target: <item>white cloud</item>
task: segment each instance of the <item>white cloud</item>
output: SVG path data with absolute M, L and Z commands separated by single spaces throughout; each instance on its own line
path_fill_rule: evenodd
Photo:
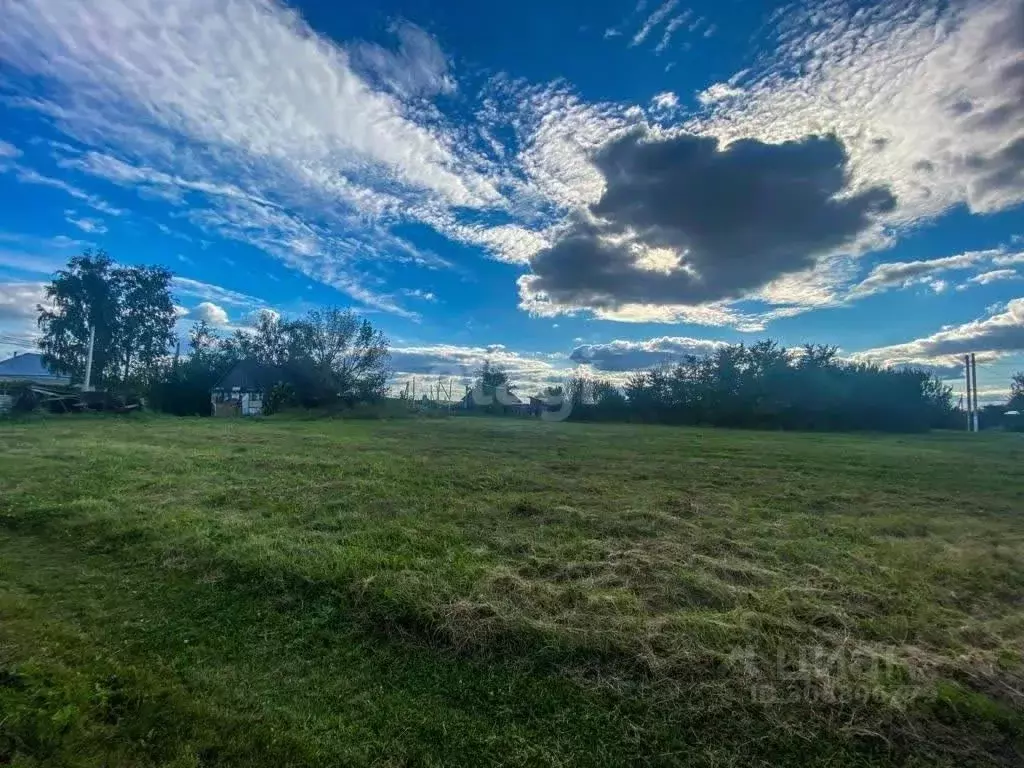
M 16 158 L 20 157 L 22 153 L 20 149 L 8 142 L 0 140 L 0 158 Z
M 109 204 L 100 197 L 90 194 L 66 181 L 41 174 L 33 169 L 17 167 L 17 178 L 19 182 L 51 187 L 59 190 L 101 212 L 113 216 L 123 215 L 124 211 Z
M 64 143 L 62 166 L 186 207 L 193 223 L 262 248 L 292 266 L 374 307 L 404 312 L 385 294 L 362 283 L 358 262 L 385 259 L 409 260 L 413 248 L 387 231 L 391 224 L 408 220 L 410 212 L 430 207 L 484 210 L 507 205 L 484 162 L 437 111 L 401 101 L 455 88 L 443 53 L 430 35 L 403 21 L 393 27 L 400 41 L 397 53 L 363 43 L 344 48 L 314 33 L 296 13 L 275 0 L 112 0 L 99 4 L 60 0 L 27 0 L 12 7 L 0 32 L 0 60 L 38 79 L 46 96 L 26 95 L 15 103 L 42 112 L 78 144 L 96 148 L 84 153 Z M 22 181 L 58 185 L 81 200 L 84 194 L 66 182 L 27 170 Z M 373 82 L 393 91 L 374 90 Z
M 596 319 L 625 323 L 652 323 L 675 324 L 685 323 L 718 327 L 731 327 L 744 332 L 762 331 L 771 320 L 804 312 L 805 308 L 780 307 L 753 313 L 740 311 L 723 302 L 691 306 L 687 305 L 635 304 L 627 303 L 615 308 L 593 308 L 583 305 L 576 306 L 553 302 L 544 292 L 535 292 L 530 275 L 522 275 L 517 282 L 519 289 L 519 307 L 535 317 L 555 317 L 563 315 L 592 314 Z
M 586 103 L 562 84 L 539 88 L 509 83 L 500 78 L 491 83 L 492 95 L 485 100 L 486 107 L 477 115 L 488 127 L 497 126 L 509 127 L 509 116 L 497 105 L 512 102 L 517 104 L 517 112 L 510 125 L 515 131 L 519 148 L 513 159 L 516 175 L 508 181 L 517 188 L 517 212 L 529 221 L 538 216 L 548 225 L 552 212 L 542 213 L 553 205 L 560 213 L 595 202 L 603 190 L 604 180 L 591 161 L 592 152 L 616 135 L 643 118 L 641 110 L 628 116 L 619 105 Z
M 65 265 L 69 257 L 73 252 L 90 245 L 84 241 L 70 238 L 65 236 L 47 237 L 0 231 L 0 243 L 9 243 L 11 247 L 0 247 L 0 266 L 22 272 L 48 275 Z
M 199 321 L 203 321 L 216 328 L 220 328 L 229 325 L 229 318 L 226 310 L 216 304 L 208 301 L 204 301 L 199 304 L 189 312 L 189 317 Z
M 682 14 L 674 17 L 667 23 L 661 39 L 655 50 L 659 54 L 663 52 L 668 46 L 675 31 L 681 27 L 688 19 L 692 12 L 688 10 Z
M 1016 121 L 1005 119 L 1021 106 L 1008 97 L 1021 87 L 1020 44 L 1011 31 L 1024 28 L 1024 17 L 1011 0 L 963 0 L 941 11 L 919 0 L 855 13 L 847 0 L 836 0 L 795 11 L 781 22 L 779 52 L 760 75 L 745 70 L 697 95 L 708 110 L 685 124 L 686 130 L 717 135 L 727 142 L 751 136 L 772 143 L 835 131 L 850 151 L 854 192 L 876 185 L 891 186 L 900 203 L 886 221 L 892 228 L 873 227 L 844 252 L 830 254 L 801 274 L 787 275 L 745 297 L 765 303 L 764 311 L 749 311 L 744 302 L 728 302 L 709 307 L 627 306 L 612 311 L 556 304 L 536 290 L 529 274 L 519 280 L 521 308 L 540 316 L 583 313 L 624 322 L 702 322 L 751 329 L 762 328 L 774 319 L 853 300 L 882 290 L 918 284 L 938 293 L 951 287 L 941 273 L 1013 259 L 1001 251 L 879 266 L 858 285 L 856 257 L 895 243 L 904 225 L 941 214 L 962 201 L 977 211 L 994 210 L 1024 199 L 1024 179 L 1015 182 L 1014 147 L 1024 147 L 1024 110 Z M 603 180 L 586 158 L 587 152 L 635 124 L 629 111 L 572 104 L 597 131 L 597 141 L 581 148 L 569 130 L 567 138 L 544 136 L 539 145 L 548 153 L 550 167 L 572 168 L 576 179 L 546 193 L 568 208 L 587 206 L 597 200 L 604 190 Z M 561 126 L 556 116 L 544 127 Z
M 454 385 L 454 398 L 460 398 L 466 386 L 471 384 L 476 372 L 486 360 L 508 372 L 512 381 L 523 394 L 531 394 L 541 391 L 543 387 L 563 382 L 575 369 L 562 354 L 554 357 L 563 361 L 563 366 L 556 365 L 549 356 L 516 352 L 499 345 L 483 346 L 425 345 L 421 346 L 396 346 L 391 348 L 391 366 L 395 372 L 393 385 L 401 390 L 408 379 L 417 378 L 417 395 L 427 386 L 435 385 L 438 379 Z
M 44 291 L 45 284 L 38 282 L 8 282 L 0 284 L 0 321 L 4 321 L 34 319 L 37 315 L 37 305 L 46 303 Z
M 175 295 L 204 299 L 204 303 L 213 302 L 243 308 L 250 308 L 260 306 L 266 302 L 252 296 L 215 285 L 175 275 L 172 279 L 172 290 Z
M 970 352 L 978 353 L 989 361 L 1003 354 L 1024 350 L 1024 298 L 1018 298 L 1008 302 L 1004 310 L 979 320 L 946 328 L 929 336 L 900 344 L 866 350 L 856 354 L 855 358 L 875 361 L 885 364 L 897 364 L 913 362 L 953 362 L 959 356 Z
M 66 221 L 84 232 L 91 234 L 105 234 L 108 228 L 100 221 L 96 219 L 91 219 L 86 217 L 76 218 L 72 216 L 67 216 Z
M 430 269 L 449 265 L 435 254 L 421 252 L 391 230 L 395 224 L 422 223 L 458 242 L 482 247 L 495 259 L 523 266 L 552 243 L 564 218 L 599 199 L 606 185 L 590 159 L 594 149 L 646 121 L 643 106 L 585 102 L 563 83 L 536 87 L 498 75 L 484 86 L 474 124 L 445 115 L 443 94 L 457 90 L 451 63 L 434 36 L 405 21 L 395 23 L 396 47 L 330 41 L 311 30 L 297 13 L 278 0 L 23 0 L 12 5 L 0 30 L 0 61 L 29 75 L 44 88 L 11 103 L 43 113 L 76 144 L 60 146 L 62 168 L 181 206 L 181 218 L 213 233 L 255 246 L 313 279 L 335 287 L 367 307 L 417 319 L 373 262 L 387 260 Z M 1006 80 L 1017 54 L 1004 32 L 1013 29 L 1013 0 L 955 0 L 946 11 L 920 0 L 851 14 L 848 0 L 831 0 L 783 18 L 779 52 L 759 76 L 744 71 L 696 95 L 707 108 L 683 127 L 732 140 L 752 136 L 772 142 L 835 130 L 851 150 L 855 187 L 889 183 L 901 201 L 893 225 L 936 215 L 963 201 L 976 211 L 995 210 L 1024 199 L 1024 183 L 1016 185 L 1009 150 L 1020 134 Z M 830 255 L 813 268 L 775 281 L 739 302 L 690 307 L 630 305 L 590 314 L 623 322 L 691 322 L 758 330 L 774 319 L 845 301 L 857 269 L 851 254 Z M 659 52 L 692 16 L 668 0 L 647 16 L 631 44 L 660 39 Z M 69 181 L 18 167 L 23 182 L 51 185 L 97 208 L 105 203 Z M 590 312 L 587 307 L 556 307 L 519 280 L 521 307 L 537 315 Z M 679 105 L 674 92 L 656 95 L 653 108 L 666 111 Z M 863 295 L 884 278 L 872 272 L 852 295 Z M 934 290 L 944 285 L 937 272 L 919 279 Z M 884 241 L 876 232 L 852 254 Z M 463 88 L 460 102 L 478 97 Z M 709 27 L 699 18 L 689 30 Z
M 987 285 L 991 283 L 1002 281 L 1018 279 L 1020 276 L 1014 269 L 1000 269 L 998 270 L 993 270 L 981 273 L 968 279 L 968 283 Z
M 11 7 L 0 35 L 5 58 L 20 69 L 42 75 L 73 92 L 58 114 L 77 133 L 89 133 L 98 118 L 112 108 L 200 142 L 283 163 L 296 174 L 373 165 L 389 179 L 433 191 L 458 204 L 475 205 L 497 196 L 485 179 L 457 172 L 458 161 L 443 138 L 407 119 L 395 99 L 372 90 L 352 71 L 347 53 L 313 32 L 297 14 L 270 0 L 179 0 L 121 0 L 84 4 L 70 0 L 28 0 Z
M 434 303 L 438 301 L 437 296 L 432 292 L 419 289 L 407 289 L 402 292 L 405 296 L 422 300 L 427 302 Z
M 847 144 L 858 185 L 889 184 L 900 201 L 893 223 L 909 222 L 937 215 L 962 202 L 975 212 L 999 211 L 1024 201 L 1024 181 L 1020 151 L 1024 137 L 1024 106 L 1019 95 L 1024 76 L 1020 67 L 1022 10 L 1019 0 L 962 0 L 945 6 L 920 1 L 884 4 L 858 11 L 846 0 L 815 4 L 782 17 L 781 44 L 773 65 L 747 85 L 745 97 L 724 102 L 708 117 L 697 117 L 689 127 L 730 139 L 752 136 L 776 143 L 813 133 L 834 132 Z
M 456 82 L 449 73 L 449 62 L 435 39 L 415 24 L 403 21 L 392 24 L 391 31 L 399 40 L 399 50 L 394 52 L 375 44 L 363 43 L 354 47 L 354 55 L 357 62 L 393 90 L 404 96 L 431 95 L 439 93 L 453 93 L 456 89 Z
M 22 353 L 36 350 L 40 333 L 36 322 L 38 305 L 47 305 L 48 301 L 45 295 L 43 283 L 33 282 L 0 282 L 0 359 L 4 359 L 16 352 Z
M 993 258 L 993 264 L 1000 266 L 1006 266 L 1020 264 L 1024 264 L 1024 252 L 1018 253 L 1006 253 Z
M 665 91 L 654 96 L 651 101 L 651 106 L 657 110 L 668 110 L 673 109 L 678 106 L 678 98 L 676 94 L 670 91 Z
M 697 99 L 703 106 L 708 106 L 743 96 L 745 92 L 743 89 L 735 87 L 727 83 L 715 83 L 697 94 Z
M 835 256 L 822 259 L 811 268 L 801 272 L 789 274 L 775 280 L 755 292 L 751 297 L 775 306 L 809 308 L 832 306 L 839 303 L 856 271 L 856 260 L 850 257 Z
M 937 275 L 947 272 L 976 268 L 980 264 L 997 259 L 1003 252 L 997 249 L 987 251 L 969 251 L 952 256 L 947 256 L 937 259 L 924 259 L 920 261 L 897 261 L 876 265 L 867 277 L 851 289 L 848 298 L 858 298 L 897 288 L 908 288 L 914 285 L 934 285 Z

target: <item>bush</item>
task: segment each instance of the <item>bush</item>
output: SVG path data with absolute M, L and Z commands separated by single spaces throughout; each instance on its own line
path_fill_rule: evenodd
M 268 416 L 277 413 L 286 408 L 297 404 L 298 400 L 295 390 L 290 384 L 279 382 L 273 386 L 264 399 L 263 404 L 263 414 Z

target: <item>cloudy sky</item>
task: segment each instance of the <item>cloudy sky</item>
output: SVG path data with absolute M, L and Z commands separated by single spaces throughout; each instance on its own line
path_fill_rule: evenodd
M 583 364 L 614 377 L 729 342 L 774 338 L 786 344 L 834 343 L 850 358 L 929 365 L 958 382 L 958 356 L 977 352 L 982 393 L 997 398 L 1024 360 L 1024 8 L 1020 0 L 753 3 L 634 0 L 447 4 L 413 0 L 353 4 L 306 0 L 0 0 L 0 355 L 30 347 L 41 284 L 70 255 L 88 246 L 103 247 L 119 262 L 164 264 L 173 270 L 183 328 L 200 317 L 224 329 L 243 326 L 260 307 L 295 315 L 314 305 L 341 304 L 368 314 L 393 339 L 395 369 L 423 378 L 462 374 L 487 356 L 513 370 L 529 389 Z

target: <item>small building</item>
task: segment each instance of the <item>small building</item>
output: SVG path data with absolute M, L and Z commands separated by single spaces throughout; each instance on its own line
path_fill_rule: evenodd
M 0 362 L 0 413 L 7 413 L 14 407 L 15 397 L 11 392 L 17 388 L 23 388 L 27 385 L 35 385 L 41 387 L 60 387 L 69 385 L 71 381 L 70 377 L 54 374 L 44 366 L 42 355 L 36 353 L 16 354 L 10 358 Z
M 8 359 L 0 361 L 0 387 L 6 384 L 28 383 L 40 385 L 65 386 L 71 383 L 70 377 L 51 373 L 43 363 L 43 355 L 36 353 L 16 354 Z
M 276 366 L 264 365 L 252 360 L 242 360 L 235 364 L 231 369 L 211 390 L 211 408 L 214 416 L 262 416 L 265 399 L 277 383 L 292 383 L 292 377 L 286 369 Z

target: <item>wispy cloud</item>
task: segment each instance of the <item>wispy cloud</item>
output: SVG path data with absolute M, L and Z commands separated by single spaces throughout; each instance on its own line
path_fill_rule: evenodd
M 107 227 L 102 221 L 85 217 L 79 217 L 77 218 L 73 215 L 69 215 L 65 217 L 68 223 L 89 234 L 97 234 L 101 235 L 107 233 Z
M 644 42 L 650 33 L 667 18 L 678 5 L 678 0 L 668 0 L 648 16 L 641 27 L 631 40 L 630 47 L 637 46 Z
M 354 58 L 359 66 L 401 96 L 431 96 L 438 93 L 450 93 L 456 90 L 456 82 L 449 72 L 449 60 L 434 38 L 418 26 L 407 21 L 399 21 L 392 25 L 390 31 L 398 38 L 400 45 L 396 52 L 375 44 L 362 43 L 354 47 Z
M 118 216 L 124 214 L 125 210 L 114 207 L 98 196 L 87 192 L 65 180 L 45 175 L 31 168 L 16 167 L 16 178 L 23 183 L 45 186 L 61 190 L 73 198 L 82 202 L 98 211 L 111 216 Z
M 857 298 L 878 293 L 883 291 L 930 283 L 939 275 L 952 271 L 972 269 L 997 257 L 1004 252 L 998 250 L 973 251 L 946 257 L 908 262 L 892 262 L 876 265 L 867 277 L 850 291 L 849 297 Z
M 974 211 L 1001 210 L 1024 200 L 1019 149 L 1021 140 L 1019 42 L 1012 38 L 1022 16 L 1014 0 L 977 0 L 940 6 L 916 0 L 853 14 L 853 0 L 829 0 L 780 18 L 779 49 L 762 72 L 740 72 L 695 94 L 705 109 L 674 126 L 678 97 L 672 92 L 658 93 L 652 105 L 588 102 L 565 83 L 533 85 L 502 75 L 465 89 L 439 38 L 411 22 L 397 21 L 386 44 L 334 41 L 314 32 L 296 11 L 278 0 L 109 0 L 24 0 L 11 5 L 0 28 L 0 60 L 43 87 L 37 92 L 16 94 L 10 103 L 45 115 L 70 140 L 57 148 L 62 179 L 12 160 L 6 166 L 24 183 L 51 186 L 100 212 L 121 213 L 78 184 L 97 180 L 175 206 L 174 220 L 206 230 L 196 237 L 225 237 L 247 244 L 368 307 L 416 320 L 402 288 L 384 277 L 397 261 L 405 270 L 447 268 L 451 259 L 414 246 L 398 227 L 420 224 L 505 262 L 531 268 L 518 282 L 521 308 L 536 315 L 581 314 L 622 322 L 689 322 L 757 330 L 773 320 L 905 284 L 918 266 L 902 262 L 875 270 L 858 283 L 857 256 L 899 236 L 902 225 L 928 219 L 964 201 Z M 723 152 L 740 139 L 757 139 L 768 152 L 806 150 L 807 136 L 837 133 L 828 168 L 849 170 L 849 183 L 830 183 L 837 207 L 875 187 L 889 187 L 898 203 L 838 244 L 780 249 L 760 276 L 716 286 L 715 259 L 702 260 L 693 231 L 630 253 L 629 281 L 610 278 L 604 286 L 536 282 L 549 250 L 584 220 L 602 225 L 608 242 L 628 237 L 644 223 L 596 206 L 616 183 L 594 163 L 599 150 L 636 131 L 646 145 L 691 144 L 684 132 L 720 138 Z M 684 27 L 709 34 L 714 28 L 668 0 L 643 16 L 631 46 L 657 40 L 663 51 Z M 931 264 L 928 284 L 938 290 L 953 266 Z M 1011 266 L 1002 253 L 983 265 L 990 273 Z M 693 290 L 666 292 L 665 264 L 677 282 Z M 661 237 L 679 216 L 664 216 L 656 222 Z M 644 290 L 623 290 L 642 278 Z M 212 295 L 202 300 L 230 307 Z
M 504 205 L 503 197 L 444 120 L 419 120 L 401 99 L 454 89 L 446 60 L 435 40 L 414 25 L 400 22 L 394 29 L 400 42 L 396 52 L 366 44 L 347 50 L 311 31 L 298 14 L 273 0 L 196 1 L 114 0 L 101 4 L 83 4 L 66 0 L 28 0 L 13 7 L 0 32 L 0 58 L 46 84 L 45 96 L 20 99 L 21 106 L 42 111 L 78 144 L 96 149 L 64 158 L 64 166 L 188 207 L 194 221 L 263 248 L 270 244 L 273 256 L 291 252 L 290 265 L 382 308 L 388 299 L 359 282 L 357 260 L 408 255 L 386 231 L 389 224 L 407 219 L 407 212 L 427 205 L 479 210 Z M 59 186 L 77 199 L 88 200 L 68 183 L 25 170 L 21 181 Z M 329 233 L 350 232 L 352 241 Z M 183 143 L 193 148 L 185 155 L 178 150 Z
M 5 158 L 19 158 L 22 154 L 21 150 L 12 144 L 3 140 L 0 140 L 0 159 Z
M 987 285 L 996 282 L 1011 280 L 1020 279 L 1021 275 L 1015 270 L 1011 269 L 1000 269 L 987 271 L 974 276 L 968 279 L 967 282 L 972 284 Z
M 180 276 L 174 276 L 172 280 L 172 288 L 175 295 L 180 296 L 198 298 L 208 302 L 250 309 L 265 305 L 265 301 L 249 295 L 219 286 Z
M 662 37 L 655 50 L 659 54 L 663 52 L 667 49 L 675 32 L 686 23 L 692 12 L 688 10 L 682 14 L 674 17 L 666 24 Z

